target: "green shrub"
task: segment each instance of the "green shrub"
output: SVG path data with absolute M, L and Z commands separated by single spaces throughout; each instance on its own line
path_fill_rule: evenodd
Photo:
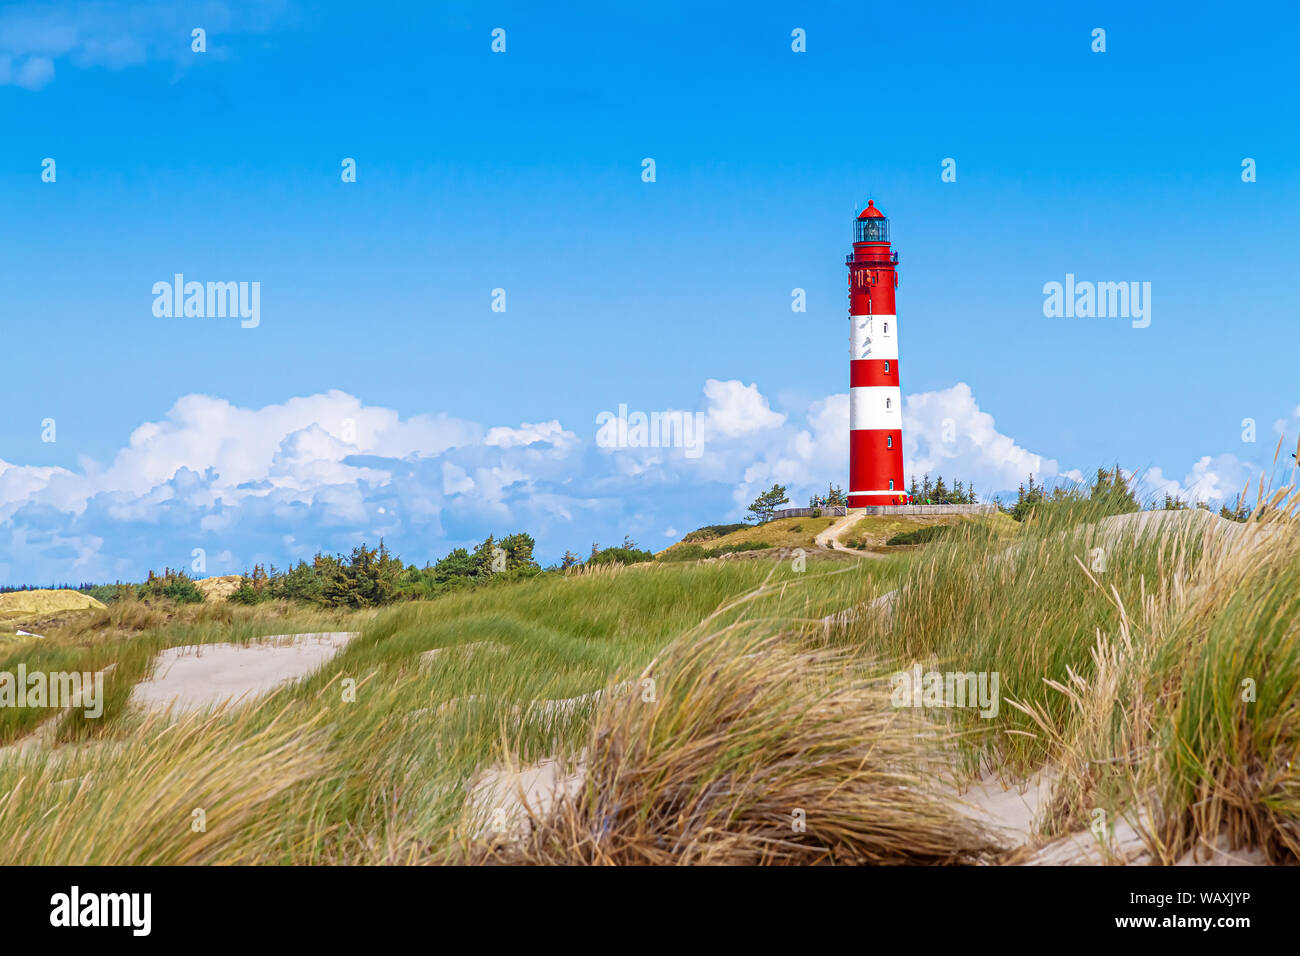
M 933 525 L 918 528 L 894 535 L 886 541 L 886 546 L 923 544 L 938 539 L 952 532 L 953 525 Z
M 150 570 L 147 580 L 136 588 L 136 596 L 145 602 L 166 599 L 185 604 L 200 603 L 204 600 L 202 593 L 184 571 L 175 571 L 167 567 L 161 576 Z
M 690 561 L 716 557 L 726 554 L 748 551 L 766 549 L 773 546 L 767 542 L 739 542 L 710 549 L 698 544 L 684 544 L 673 548 L 666 552 L 657 559 L 662 562 L 673 562 Z
M 615 564 L 631 564 L 651 561 L 655 558 L 651 551 L 632 548 L 616 547 L 611 547 L 599 551 L 589 557 L 587 564 L 592 565 Z
M 682 540 L 683 543 L 701 542 L 715 539 L 748 527 L 750 525 L 743 523 L 711 525 L 702 527 L 685 535 Z

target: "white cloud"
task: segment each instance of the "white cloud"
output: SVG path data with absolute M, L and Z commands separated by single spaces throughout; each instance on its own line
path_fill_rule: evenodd
M 1014 488 L 1030 474 L 1042 479 L 1081 477 L 1077 472 L 1063 474 L 1057 461 L 1029 451 L 996 429 L 993 416 L 979 407 L 967 383 L 958 383 L 948 389 L 906 396 L 903 415 L 903 441 L 906 475 L 920 477 L 928 472 L 932 477 L 944 474 L 992 491 Z
M 571 448 L 580 442 L 574 433 L 564 430 L 558 420 L 533 424 L 523 423 L 516 429 L 500 426 L 489 429 L 483 444 L 503 448 L 520 447 L 540 443 L 552 445 L 559 449 Z
M 709 379 L 705 382 L 704 391 L 707 400 L 706 421 L 706 434 L 710 439 L 716 436 L 729 438 L 778 427 L 785 422 L 786 416 L 771 409 L 768 399 L 759 392 L 756 384 L 744 385 L 737 380 L 723 381 Z
M 1259 473 L 1256 467 L 1239 459 L 1230 452 L 1214 456 L 1201 456 L 1181 481 L 1166 477 L 1160 467 L 1148 468 L 1137 475 L 1138 495 L 1158 501 L 1168 494 L 1191 504 L 1202 500 L 1218 504 L 1234 502 L 1247 486 L 1258 482 Z
M 183 395 L 161 420 L 141 424 L 106 466 L 84 459 L 77 469 L 0 463 L 0 582 L 137 579 L 150 567 L 184 565 L 193 547 L 204 547 L 226 572 L 273 560 L 277 564 L 384 538 L 402 557 L 420 562 L 493 534 L 526 529 L 538 539 L 542 557 L 633 532 L 677 537 L 677 528 L 737 519 L 756 494 L 779 481 L 796 504 L 848 479 L 848 395 L 833 394 L 787 414 L 774 410 L 755 384 L 709 379 L 699 396 L 706 420 L 706 441 L 697 459 L 676 448 L 597 448 L 594 424 L 583 434 L 565 430 L 558 420 L 492 427 L 443 415 L 405 417 L 337 390 L 250 409 L 210 395 Z M 1030 471 L 1040 478 L 1083 477 L 1003 434 L 963 382 L 948 389 L 908 396 L 904 411 L 905 473 L 973 482 L 984 495 L 1016 487 Z M 1231 500 L 1254 470 L 1229 453 L 1199 458 L 1180 481 L 1153 467 L 1143 474 L 1143 490 L 1214 501 Z
M 968 385 L 960 382 L 948 389 L 906 396 L 903 414 L 904 471 L 908 479 L 928 473 L 934 478 L 944 473 L 950 482 L 956 477 L 989 493 L 1016 487 L 1031 472 L 1040 479 L 1081 478 L 1078 472 L 1062 472 L 1058 462 L 1025 449 L 996 429 L 993 416 L 979 408 Z M 733 498 L 741 508 L 774 483 L 786 484 L 793 502 L 827 490 L 828 480 L 842 487 L 847 483 L 849 407 L 848 394 L 837 394 L 810 405 L 803 428 L 786 428 L 778 441 L 769 441 L 770 451 L 744 469 L 743 481 Z

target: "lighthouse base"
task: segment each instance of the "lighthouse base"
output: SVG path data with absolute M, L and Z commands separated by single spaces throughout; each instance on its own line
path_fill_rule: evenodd
M 896 491 L 882 490 L 884 491 L 872 491 L 850 492 L 847 497 L 848 507 L 853 508 L 873 506 L 902 505 L 908 503 L 906 494 Z

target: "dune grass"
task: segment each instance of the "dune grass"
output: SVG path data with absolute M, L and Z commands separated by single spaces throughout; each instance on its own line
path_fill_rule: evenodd
M 610 569 L 571 577 L 551 576 L 358 614 L 326 614 L 285 607 L 194 606 L 160 622 L 139 609 L 109 609 L 119 618 L 21 650 L 28 668 L 110 670 L 104 718 L 90 721 L 78 710 L 59 715 L 54 744 L 0 762 L 0 863 L 71 862 L 82 845 L 86 860 L 163 863 L 403 863 L 443 860 L 456 844 L 468 786 L 478 771 L 499 759 L 505 737 L 525 759 L 577 755 L 586 739 L 596 704 L 547 709 L 534 702 L 564 701 L 605 687 L 623 671 L 642 669 L 669 640 L 709 618 L 720 625 L 739 618 L 807 621 L 832 612 L 859 593 L 889 587 L 893 566 L 832 565 L 796 573 L 790 562 L 758 561 Z M 163 646 L 253 640 L 265 634 L 357 629 L 362 634 L 308 680 L 276 690 L 254 706 L 218 712 L 175 729 L 126 707 L 131 687 Z M 11 741 L 52 715 L 49 710 L 10 709 L 3 729 Z M 139 848 L 127 854 L 121 839 L 106 839 L 114 818 L 125 833 L 138 830 Z M 17 834 L 59 826 L 59 839 L 43 843 Z M 191 830 L 194 809 L 205 810 L 206 835 Z M 54 809 L 69 792 L 78 793 L 75 812 Z M 283 754 L 288 770 L 278 777 L 271 754 Z M 0 661 L 0 670 L 13 669 L 17 652 Z
M 948 775 L 939 749 L 925 745 L 925 723 L 890 707 L 888 689 L 872 667 L 849 656 L 804 645 L 742 621 L 710 633 L 692 632 L 677 640 L 640 673 L 633 685 L 643 692 L 608 697 L 595 721 L 583 752 L 585 770 L 579 793 L 536 822 L 523 841 L 469 842 L 465 858 L 474 862 L 629 865 L 754 864 L 899 864 L 977 862 L 993 858 L 1000 850 L 996 837 L 956 812 L 939 788 Z M 469 820 L 461 832 L 478 831 Z
M 815 537 L 839 519 L 832 516 L 782 518 L 738 530 L 718 537 L 693 542 L 709 550 L 744 544 L 764 544 L 774 548 L 811 548 L 815 546 Z M 688 542 L 677 542 L 660 554 L 682 547 Z
M 860 549 L 879 549 L 899 543 L 924 543 L 928 529 L 945 528 L 963 528 L 975 533 L 985 530 L 989 533 L 1008 538 L 1014 537 L 1020 529 L 1020 524 L 1001 512 L 987 515 L 944 514 L 928 515 L 866 515 L 846 531 L 840 540 L 848 546 Z M 920 535 L 921 540 L 916 542 L 894 542 L 890 539 L 905 535 Z
M 963 734 L 959 757 L 971 776 L 986 768 L 1013 780 L 1049 763 L 1059 776 L 1045 831 L 1053 833 L 1086 828 L 1097 808 L 1136 824 L 1156 861 L 1169 863 L 1224 836 L 1232 848 L 1260 847 L 1274 863 L 1300 858 L 1300 627 L 1300 500 L 1287 488 L 1262 503 L 1252 521 L 1234 524 L 1204 512 L 1156 512 L 1113 517 L 1085 502 L 1046 513 L 1025 525 L 1013 546 L 998 538 L 958 532 L 934 542 L 904 570 L 892 617 L 860 616 L 842 637 L 854 646 L 872 647 L 905 666 L 915 661 L 937 671 L 999 672 L 1004 704 L 995 719 L 982 719 L 974 710 L 946 710 L 950 726 Z
M 105 718 L 10 708 L 0 714 L 0 744 L 15 741 L 53 715 L 51 744 L 0 758 L 0 862 L 305 863 L 533 862 L 638 863 L 982 862 L 996 858 L 996 841 L 945 804 L 942 783 L 991 771 L 1009 781 L 1050 766 L 1055 782 L 1045 833 L 1082 830 L 1098 808 L 1135 822 L 1157 863 L 1217 841 L 1261 848 L 1273 863 L 1300 859 L 1300 503 L 1286 489 L 1241 524 L 1196 511 L 1114 516 L 1086 501 L 1045 508 L 1008 540 L 967 522 L 920 550 L 884 560 L 809 563 L 801 573 L 790 560 L 649 564 L 491 586 L 364 613 L 324 613 L 283 605 L 202 605 L 177 611 L 117 604 L 43 641 L 0 647 L 0 667 L 99 670 L 112 665 Z M 328 629 L 361 633 L 315 674 L 244 707 L 168 721 L 129 709 L 129 691 L 163 647 Z M 534 763 L 545 757 L 582 770 L 577 793 L 534 821 L 524 842 L 503 844 L 485 837 L 468 793 L 485 767 Z M 888 705 L 888 676 L 915 663 L 932 670 L 1000 674 L 1001 707 L 987 720 L 971 709 L 898 710 Z M 639 691 L 646 677 L 655 680 L 651 703 Z

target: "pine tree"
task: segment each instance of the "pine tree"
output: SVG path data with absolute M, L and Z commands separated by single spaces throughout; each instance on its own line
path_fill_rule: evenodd
M 472 555 L 472 559 L 476 574 L 485 575 L 492 573 L 493 569 L 494 550 L 497 546 L 494 536 L 490 535 L 476 547 Z
M 533 555 L 535 544 L 535 540 L 525 532 L 520 532 L 501 539 L 500 546 L 506 553 L 506 570 L 511 571 L 522 569 L 529 569 L 538 567 Z
M 756 523 L 763 523 L 772 519 L 774 513 L 783 505 L 789 503 L 785 487 L 775 483 L 771 489 L 759 495 L 749 507 L 749 511 Z
M 1089 492 L 1090 498 L 1103 504 L 1107 513 L 1118 514 L 1140 511 L 1141 507 L 1117 464 L 1111 473 L 1099 467 L 1095 481 Z

